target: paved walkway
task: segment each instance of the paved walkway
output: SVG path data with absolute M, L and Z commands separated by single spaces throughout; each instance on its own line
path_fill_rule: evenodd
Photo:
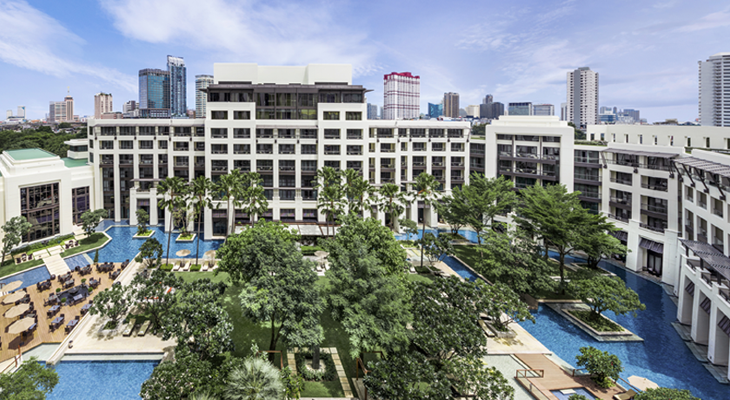
M 48 249 L 47 255 L 43 255 L 43 262 L 45 263 L 46 267 L 51 275 L 55 275 L 57 276 L 62 275 L 70 271 L 67 264 L 65 262 L 61 257 L 60 254 L 62 250 L 60 246 L 55 246 Z

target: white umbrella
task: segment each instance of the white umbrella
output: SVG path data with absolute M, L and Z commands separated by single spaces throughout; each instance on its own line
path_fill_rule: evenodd
M 2 302 L 4 305 L 13 304 L 17 301 L 25 297 L 26 293 L 21 291 L 17 291 L 17 292 L 11 294 L 4 298 Z
M 633 386 L 645 392 L 647 389 L 655 389 L 659 388 L 659 385 L 652 381 L 645 378 L 639 376 L 633 375 L 628 378 L 628 382 Z
M 7 318 L 13 318 L 21 315 L 25 312 L 30 308 L 30 304 L 21 304 L 11 308 L 6 312 L 4 316 Z
M 0 290 L 5 292 L 9 292 L 17 289 L 22 285 L 22 281 L 17 280 L 19 281 L 14 281 L 0 287 Z
M 35 322 L 34 318 L 26 318 L 19 320 L 12 324 L 8 329 L 8 334 L 18 334 L 24 332 L 30 328 Z

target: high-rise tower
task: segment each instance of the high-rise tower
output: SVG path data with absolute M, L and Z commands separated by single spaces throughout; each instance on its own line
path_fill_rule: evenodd
M 598 73 L 590 70 L 590 67 L 583 67 L 567 73 L 567 120 L 574 123 L 577 127 L 581 127 L 598 124 Z
M 417 119 L 419 116 L 420 94 L 420 76 L 413 76 L 410 72 L 394 73 L 384 75 L 384 114 L 382 118 L 386 120 L 403 119 Z
M 210 85 L 214 83 L 214 77 L 211 75 L 196 75 L 196 101 L 195 118 L 206 118 L 207 93 L 202 90 L 205 89 Z
M 730 52 L 713 54 L 706 62 L 699 61 L 699 116 L 700 124 L 704 126 L 713 126 L 726 127 L 730 126 Z
M 443 107 L 443 117 L 459 118 L 459 94 L 457 93 L 449 92 L 444 94 Z
M 185 63 L 182 57 L 176 57 L 168 55 L 167 58 L 167 64 L 169 76 L 170 94 L 170 112 L 172 117 L 175 118 L 186 117 L 187 108 L 186 97 L 186 68 Z

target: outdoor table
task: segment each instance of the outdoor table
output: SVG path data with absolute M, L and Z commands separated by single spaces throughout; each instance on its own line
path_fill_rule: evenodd
M 47 312 L 47 315 L 55 315 L 55 314 L 60 308 L 60 306 L 56 305 L 52 306 Z
M 73 297 L 73 302 L 75 303 L 83 299 L 84 298 L 82 294 L 80 294 Z
M 53 320 L 52 320 L 51 324 L 56 325 L 61 323 L 62 321 L 63 323 L 64 317 L 62 316 L 58 316 L 60 317 L 57 317 Z
M 69 322 L 66 326 L 68 330 L 70 330 L 74 328 L 77 324 L 79 320 L 75 319 L 73 319 L 69 321 Z
M 81 309 L 82 314 L 85 314 L 90 309 L 91 305 L 92 304 L 85 304 Z

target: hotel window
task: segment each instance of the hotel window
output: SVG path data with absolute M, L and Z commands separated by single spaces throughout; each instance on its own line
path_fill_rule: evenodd
M 705 146 L 706 148 L 710 148 L 711 147 L 710 144 L 710 138 L 708 137 L 709 138 L 705 138 Z
M 228 118 L 228 112 L 226 111 L 211 111 L 211 119 L 216 120 L 227 120 Z
M 307 144 L 302 144 L 301 147 L 301 154 L 316 154 L 317 152 L 317 145 Z
M 327 111 L 323 112 L 323 120 L 339 120 L 340 118 L 340 113 L 338 112 L 330 111 Z
M 140 149 L 153 149 L 153 141 L 140 141 L 139 144 Z
M 256 100 L 256 105 L 259 107 L 274 107 L 275 105 L 275 94 L 273 93 L 257 93 L 255 94 Z
M 319 103 L 339 103 L 340 101 L 340 93 L 338 92 L 320 92 L 319 95 Z
M 211 138 L 216 139 L 227 139 L 228 137 L 228 129 L 226 128 L 212 128 L 211 131 Z
M 21 214 L 27 221 L 31 223 L 31 227 L 25 237 L 25 241 L 31 241 L 58 234 L 60 232 L 59 189 L 59 183 L 53 183 L 51 184 L 41 185 L 32 187 L 20 188 L 20 198 Z
M 261 120 L 271 119 L 275 119 L 275 114 L 274 109 L 258 109 L 257 112 L 257 119 L 263 119 Z
M 298 95 L 298 99 L 299 107 L 315 107 L 317 103 L 317 101 L 316 94 L 312 93 L 301 93 L 299 94 Z
M 357 140 L 362 139 L 362 129 L 347 129 L 347 139 Z
M 164 140 L 160 140 L 159 142 L 158 140 L 158 149 L 167 149 L 168 147 L 168 142 Z
M 234 119 L 237 120 L 250 120 L 250 111 L 234 111 Z
M 297 113 L 295 109 L 277 109 L 276 112 L 276 119 L 283 120 L 289 120 L 296 119 Z
M 127 150 L 133 149 L 133 141 L 121 141 L 119 142 L 120 146 L 120 149 L 124 149 Z
M 346 120 L 362 120 L 362 113 L 360 112 L 346 112 Z
M 236 139 L 250 139 L 251 137 L 251 132 L 250 128 L 234 128 L 234 134 L 233 138 Z
M 317 110 L 315 109 L 300 109 L 299 112 L 299 119 L 304 120 L 316 120 L 317 118 Z
M 74 224 L 79 224 L 81 221 L 81 215 L 86 211 L 90 210 L 90 201 L 89 196 L 90 194 L 89 187 L 82 187 L 78 188 L 72 188 L 72 197 L 73 219 Z
M 276 94 L 277 102 L 276 106 L 279 107 L 296 107 L 296 102 L 295 93 L 278 93 Z
M 114 147 L 114 142 L 112 141 L 100 141 L 100 149 L 105 150 L 112 150 Z
M 340 130 L 338 129 L 324 129 L 324 139 L 335 139 L 339 140 L 340 138 Z
M 362 93 L 343 93 L 342 96 L 342 102 L 345 103 L 363 103 L 363 97 Z
M 317 130 L 315 129 L 301 129 L 300 132 L 300 138 L 303 139 L 316 139 L 317 137 Z

